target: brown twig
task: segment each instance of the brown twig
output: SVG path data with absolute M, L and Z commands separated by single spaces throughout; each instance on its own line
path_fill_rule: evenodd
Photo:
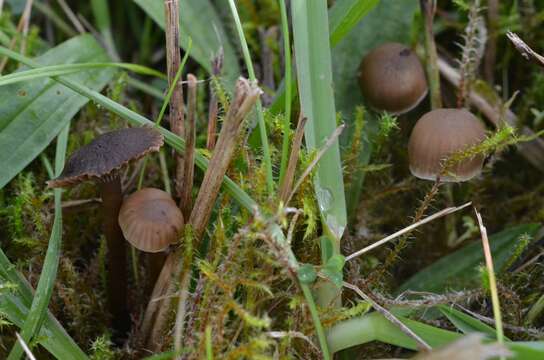
M 298 160 L 304 134 L 304 129 L 307 119 L 300 113 L 299 119 L 292 144 L 292 146 L 287 168 L 283 181 L 280 187 L 279 196 L 280 200 L 285 204 L 291 191 L 292 186 L 296 172 L 296 168 Z
M 437 109 L 442 107 L 441 93 L 440 88 L 440 80 L 437 62 L 437 53 L 433 30 L 433 20 L 436 8 L 436 0 L 420 0 L 420 6 L 424 21 L 424 34 L 426 58 L 426 70 L 430 89 L 431 109 Z
M 179 39 L 180 35 L 179 28 L 179 0 L 164 0 L 165 10 L 165 14 L 166 24 L 165 28 L 166 40 L 167 62 L 167 68 L 169 87 L 171 87 L 181 62 L 181 58 L 179 46 Z M 182 138 L 184 135 L 184 113 L 183 90 L 181 83 L 175 85 L 171 98 L 169 107 L 170 111 L 169 119 L 171 131 Z M 176 153 L 176 169 L 175 182 L 176 194 L 179 198 L 182 193 L 184 164 L 182 156 Z
M 180 197 L 180 207 L 186 220 L 189 218 L 192 206 L 192 197 L 191 199 L 193 185 L 194 171 L 195 140 L 196 136 L 196 109 L 197 103 L 196 99 L 197 95 L 197 79 L 194 75 L 190 74 L 187 76 L 188 86 L 188 107 L 187 122 L 185 132 L 185 139 L 186 147 L 184 155 L 184 171 L 183 184 Z
M 544 56 L 542 56 L 537 53 L 530 47 L 516 34 L 508 30 L 507 35 L 508 38 L 525 59 L 529 60 L 542 67 L 544 67 Z
M 210 88 L 210 98 L 208 114 L 207 142 L 206 146 L 209 151 L 213 150 L 215 146 L 216 140 L 216 134 L 218 111 L 218 102 L 217 95 L 215 91 L 211 85 Z M 215 57 L 212 61 L 212 84 L 217 78 L 220 74 L 222 70 L 224 55 L 222 46 Z
M 518 123 L 518 118 L 511 110 L 507 109 L 503 111 L 497 106 L 489 102 L 484 96 L 473 90 L 469 94 L 468 101 L 475 107 L 497 128 L 501 126 L 503 120 L 511 126 L 516 127 Z M 536 137 L 533 141 L 518 143 L 517 146 L 522 155 L 534 166 L 544 173 L 544 141 Z M 439 58 L 438 63 L 439 68 L 442 75 L 446 80 L 455 86 L 459 86 L 459 81 L 460 77 L 458 72 L 454 67 L 450 65 L 443 59 Z M 535 133 L 530 129 L 526 127 L 522 127 L 519 131 L 522 136 L 534 137 Z

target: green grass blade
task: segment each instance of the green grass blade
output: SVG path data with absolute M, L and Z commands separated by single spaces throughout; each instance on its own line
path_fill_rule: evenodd
M 143 116 L 129 109 L 101 94 L 75 81 L 66 78 L 58 77 L 53 77 L 56 81 L 78 93 L 99 104 L 108 110 L 125 119 L 134 126 L 154 126 L 155 123 Z M 238 203 L 252 213 L 257 205 L 255 201 L 250 197 L 228 177 L 225 177 L 223 184 L 225 188 Z M 164 135 L 166 143 L 182 154 L 185 150 L 185 143 L 183 139 L 167 130 L 162 127 L 158 127 L 158 130 Z M 27 66 L 35 68 L 40 68 L 39 64 L 32 60 L 8 49 L 4 47 L 0 47 L 0 54 L 7 56 Z M 195 155 L 195 164 L 201 169 L 205 171 L 208 165 L 208 159 L 203 155 L 197 151 Z
M 332 7 L 329 12 L 330 40 L 332 48 L 349 33 L 357 24 L 361 19 L 365 16 L 378 4 L 380 0 L 338 0 Z
M 465 246 L 458 250 L 438 260 L 434 263 L 423 269 L 414 275 L 403 284 L 396 292 L 400 293 L 407 290 L 418 291 L 428 291 L 438 293 L 448 289 L 458 290 L 476 285 L 480 279 L 478 269 L 484 260 L 481 244 L 476 242 Z M 500 272 L 516 250 L 517 246 L 517 241 L 523 234 L 534 235 L 541 226 L 538 224 L 524 224 L 505 229 L 500 232 L 490 236 L 490 245 L 497 272 Z
M 438 308 L 441 313 L 459 330 L 465 334 L 476 332 L 481 333 L 487 335 L 491 339 L 496 339 L 496 332 L 494 328 L 469 315 L 457 310 L 452 307 L 444 305 L 439 305 Z M 505 338 L 506 341 L 510 341 L 509 339 Z
M 289 137 L 291 122 L 292 87 L 287 85 L 285 92 L 285 99 L 283 123 L 283 136 L 279 183 L 282 183 L 285 173 L 289 156 Z M 291 49 L 288 17 L 286 7 L 285 0 L 279 0 L 283 41 L 285 64 L 285 73 L 284 78 L 285 84 L 292 84 L 292 79 Z
M 346 37 L 354 27 L 358 25 L 359 21 L 367 15 L 379 2 L 379 0 L 338 0 L 329 10 L 330 42 L 332 48 Z M 288 93 L 294 86 L 294 81 L 289 82 L 284 78 L 283 86 L 278 91 L 270 108 L 271 113 L 279 113 L 283 105 L 286 101 L 285 96 L 292 101 L 292 97 L 296 95 L 296 87 L 290 97 Z M 292 84 L 291 87 L 286 87 L 285 84 Z
M 111 22 L 109 9 L 107 0 L 91 0 L 91 7 L 95 18 L 96 24 L 98 29 L 102 35 L 104 43 L 108 53 L 113 59 L 118 60 L 120 59 L 116 48 L 111 29 Z
M 274 192 L 274 184 L 272 172 L 272 168 L 270 151 L 264 118 L 261 100 L 259 98 L 256 104 L 256 108 L 261 146 L 263 153 L 263 159 L 266 171 L 266 175 L 268 190 L 270 195 Z M 244 34 L 242 25 L 235 5 L 234 0 L 229 0 L 230 9 L 234 19 L 242 48 L 245 62 L 248 72 L 250 81 L 257 81 L 253 67 L 253 65 L 249 51 L 248 45 Z
M 0 169 L 0 189 L 4 186 L 44 150 L 72 118 L 89 100 L 85 97 L 48 78 L 40 78 L 27 82 L 8 85 L 0 88 Z M 34 60 L 38 67 L 68 63 L 106 62 L 109 60 L 106 53 L 91 35 L 82 35 L 71 39 L 47 51 Z M 111 79 L 115 70 L 110 67 L 70 74 L 64 77 L 82 84 L 94 90 L 101 90 Z
M 0 77 L 0 86 L 3 86 L 19 82 L 33 80 L 48 77 L 66 75 L 83 71 L 91 70 L 99 68 L 106 68 L 110 67 L 123 69 L 143 75 L 147 75 L 157 77 L 162 79 L 166 79 L 166 77 L 163 73 L 147 67 L 135 64 L 127 63 L 83 63 L 79 64 L 67 64 L 47 66 L 36 69 L 21 71 Z
M 25 343 L 30 344 L 30 342 L 40 331 L 43 323 L 47 316 L 48 307 L 57 275 L 62 241 L 62 224 L 61 189 L 54 189 L 54 201 L 55 205 L 53 225 L 47 249 L 41 274 L 33 301 L 20 334 Z M 55 175 L 58 176 L 63 170 L 69 132 L 69 122 L 61 132 L 57 138 L 57 142 L 55 164 Z M 24 352 L 20 342 L 16 341 L 8 357 L 8 360 L 18 360 Z
M 222 75 L 229 84 L 233 84 L 236 79 L 240 74 L 238 62 L 238 57 L 232 45 L 228 34 L 225 29 L 222 21 L 214 6 L 210 0 L 180 0 L 180 46 L 187 50 L 188 40 L 189 36 L 193 41 L 193 48 L 191 52 L 191 57 L 197 61 L 204 69 L 211 73 L 211 56 L 217 52 L 221 46 L 224 51 L 224 65 Z M 164 0 L 133 0 L 140 8 L 146 12 L 161 29 L 164 29 L 165 24 L 164 11 Z
M 305 137 L 307 146 L 310 151 L 320 148 L 326 139 L 332 134 L 336 127 L 336 115 L 332 80 L 331 53 L 328 44 L 322 40 L 329 38 L 327 8 L 326 0 L 300 0 L 292 3 L 294 37 L 299 90 L 303 113 L 308 119 L 305 128 Z M 342 168 L 338 140 L 323 156 L 320 162 L 315 179 L 314 185 L 323 221 L 328 231 L 335 238 L 335 246 L 338 251 L 340 239 L 345 229 L 347 220 Z

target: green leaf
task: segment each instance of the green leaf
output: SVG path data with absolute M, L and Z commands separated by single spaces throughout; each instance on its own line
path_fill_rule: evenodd
M 292 3 L 293 27 L 293 32 L 295 47 L 298 83 L 302 109 L 302 113 L 308 118 L 305 128 L 305 140 L 309 151 L 319 149 L 336 128 L 336 114 L 332 78 L 331 52 L 327 42 L 322 39 L 329 39 L 328 18 L 326 0 L 299 0 Z M 335 141 L 321 159 L 317 170 L 317 174 L 314 180 L 314 187 L 322 218 L 329 235 L 334 236 L 336 252 L 338 252 L 340 239 L 345 229 L 347 221 L 342 168 L 338 141 Z
M 443 305 L 439 305 L 438 308 L 443 315 L 447 317 L 454 326 L 462 332 L 466 334 L 474 332 L 482 333 L 486 335 L 492 339 L 496 339 L 496 330 L 490 326 L 480 321 L 469 315 L 455 309 L 451 307 Z M 505 340 L 509 341 L 508 339 Z
M 304 264 L 299 267 L 299 268 L 297 272 L 299 281 L 306 284 L 311 284 L 316 280 L 317 276 L 317 274 L 314 267 L 310 264 Z
M 30 344 L 32 339 L 40 332 L 43 323 L 47 316 L 48 306 L 56 279 L 60 255 L 62 240 L 62 224 L 61 189 L 54 189 L 54 220 L 41 274 L 33 301 L 23 326 L 22 325 L 20 335 L 25 343 Z M 55 176 L 59 176 L 64 166 L 67 145 L 69 133 L 69 122 L 61 132 L 57 139 L 55 163 Z M 18 360 L 24 352 L 20 342 L 16 341 L 8 357 L 8 360 Z
M 81 108 L 88 102 L 88 98 L 82 96 L 50 79 L 42 78 L 25 83 L 18 83 L 0 88 L 0 166 L 3 170 L 0 174 L 0 189 L 7 183 L 37 156 L 42 152 L 60 131 Z M 39 65 L 45 66 L 63 63 L 103 62 L 108 60 L 104 51 L 91 35 L 82 35 L 71 39 L 47 52 L 35 60 Z M 84 84 L 91 89 L 98 90 L 102 89 L 112 77 L 114 69 L 101 69 L 69 75 L 65 78 Z
M 328 340 L 331 352 L 337 352 L 344 349 L 373 341 L 379 341 L 413 350 L 417 350 L 417 344 L 413 339 L 401 331 L 399 328 L 377 312 L 372 313 L 342 321 L 329 329 L 328 334 Z M 459 338 L 461 334 L 456 333 L 438 328 L 405 318 L 399 317 L 398 318 L 432 347 L 442 346 Z
M 538 341 L 536 342 L 518 342 L 508 343 L 507 345 L 514 354 L 515 355 L 514 359 L 525 360 L 539 360 L 544 359 L 544 341 Z
M 327 260 L 325 267 L 333 271 L 341 272 L 343 269 L 345 262 L 345 257 L 339 254 L 335 254 Z
M 478 267 L 484 260 L 481 242 L 476 241 L 447 256 L 442 258 L 433 264 L 422 270 L 406 281 L 398 290 L 399 293 L 407 290 L 418 291 L 440 292 L 446 289 L 462 289 L 476 284 L 478 280 Z M 527 224 L 509 228 L 491 236 L 489 240 L 496 271 L 499 274 L 503 269 L 503 267 L 516 249 L 516 242 L 520 236 L 526 233 L 531 236 L 534 235 L 540 226 L 539 224 Z
M 342 272 L 337 271 L 337 270 L 325 267 L 321 271 L 322 274 L 335 285 L 338 289 L 342 287 L 343 281 L 343 276 Z
M 5 314 L 9 321 L 21 328 L 22 328 L 27 317 L 30 305 L 33 299 L 32 289 L 24 277 L 16 271 L 14 266 L 10 262 L 4 253 L 0 248 L 0 280 L 9 282 L 17 285 L 17 291 L 0 296 L 0 313 Z M 43 346 L 58 359 L 65 359 L 84 360 L 88 358 L 66 332 L 55 318 L 47 311 L 47 316 L 37 338 L 38 342 Z
M 331 32 L 330 40 L 333 47 L 351 31 L 358 23 L 365 16 L 378 4 L 380 0 L 337 0 L 329 11 L 329 21 Z
M 240 74 L 237 55 L 224 29 L 223 24 L 217 13 L 215 8 L 209 0 L 180 0 L 180 45 L 186 50 L 189 36 L 193 41 L 193 46 L 191 52 L 191 56 L 203 67 L 209 72 L 211 72 L 211 58 L 222 46 L 224 51 L 224 68 L 223 75 L 232 82 Z M 164 8 L 164 0 L 133 0 L 164 30 L 165 25 Z

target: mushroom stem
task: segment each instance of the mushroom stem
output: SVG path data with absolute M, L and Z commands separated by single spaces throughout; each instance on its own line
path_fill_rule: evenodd
M 130 324 L 126 302 L 127 296 L 127 287 L 125 275 L 126 263 L 125 244 L 125 240 L 118 222 L 119 211 L 122 203 L 122 192 L 120 180 L 119 176 L 115 176 L 110 180 L 101 182 L 99 186 L 103 205 L 103 219 L 104 233 L 106 238 L 108 251 L 107 254 L 108 267 L 107 274 L 107 292 L 109 308 L 113 319 L 113 327 L 120 335 L 124 334 L 128 331 Z

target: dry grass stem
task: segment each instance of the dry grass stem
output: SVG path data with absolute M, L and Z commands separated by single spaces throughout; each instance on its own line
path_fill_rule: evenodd
M 214 149 L 216 141 L 216 135 L 218 112 L 218 100 L 217 95 L 215 91 L 211 85 L 210 88 L 210 97 L 208 113 L 207 143 L 206 144 L 207 149 L 210 151 Z M 220 48 L 217 54 L 212 61 L 212 74 L 215 79 L 221 74 L 224 58 L 224 53 L 222 48 Z
M 439 218 L 458 211 L 463 209 L 472 204 L 469 202 L 458 207 L 449 207 L 438 212 L 434 214 L 412 224 L 382 239 L 346 257 L 346 261 L 350 260 L 382 245 L 400 236 L 410 232 L 420 226 Z
M 84 27 L 66 2 L 65 0 L 57 0 L 58 3 L 61 8 L 71 22 L 72 24 L 80 34 L 82 34 L 86 32 Z
M 286 172 L 282 183 L 280 187 L 279 196 L 280 200 L 285 204 L 291 191 L 292 186 L 296 172 L 296 168 L 299 157 L 300 150 L 302 145 L 302 141 L 304 136 L 304 127 L 308 118 L 302 116 L 301 114 L 296 128 L 292 144 L 290 155 Z
M 421 349 L 427 350 L 427 351 L 432 349 L 425 341 L 404 324 L 390 312 L 386 309 L 377 303 L 370 297 L 363 292 L 360 288 L 352 284 L 343 281 L 343 287 L 350 289 L 357 293 L 362 299 L 366 301 L 378 312 L 382 315 L 388 320 L 395 325 L 398 326 L 400 330 L 415 341 Z M 326 278 L 322 275 L 319 275 L 323 278 Z
M 203 180 L 189 220 L 197 240 L 201 238 L 208 222 L 213 206 L 218 195 L 222 181 L 234 154 L 237 144 L 238 138 L 242 129 L 242 123 L 262 93 L 258 86 L 249 82 L 248 80 L 241 78 L 237 82 L 234 97 L 219 135 L 218 140 Z
M 489 287 L 491 295 L 493 308 L 493 312 L 496 324 L 497 341 L 502 345 L 504 342 L 504 337 L 502 323 L 502 317 L 500 307 L 500 303 L 498 295 L 497 286 L 494 269 L 492 255 L 487 234 L 487 230 L 483 223 L 481 215 L 475 207 L 474 210 L 477 218 L 482 240 L 483 249 L 486 265 L 489 281 Z
M 169 87 L 171 87 L 181 63 L 181 58 L 179 46 L 180 35 L 179 26 L 179 0 L 165 0 L 165 15 L 166 23 L 165 27 L 167 60 L 167 68 Z M 170 101 L 169 107 L 170 111 L 169 115 L 170 127 L 173 133 L 183 138 L 184 136 L 184 104 L 182 83 L 175 84 Z M 182 155 L 175 153 L 176 161 L 175 186 L 177 196 L 181 197 L 183 182 L 183 177 L 184 165 Z
M 196 117 L 197 95 L 197 79 L 194 75 L 190 74 L 187 76 L 188 82 L 188 110 L 186 127 L 185 132 L 185 137 L 186 149 L 184 155 L 184 170 L 183 185 L 181 190 L 180 203 L 180 207 L 185 219 L 189 218 L 192 206 L 192 193 L 194 174 L 194 160 L 195 152 L 196 130 Z
M 189 288 L 192 268 L 188 267 L 184 269 L 182 278 L 180 282 L 180 291 L 177 311 L 176 313 L 176 317 L 174 333 L 174 347 L 177 353 L 180 353 L 183 348 L 183 337 L 187 304 L 187 302 L 189 295 Z
M 537 53 L 530 47 L 516 34 L 510 31 L 506 33 L 508 38 L 524 58 L 535 63 L 536 64 L 544 68 L 544 56 L 542 56 Z

